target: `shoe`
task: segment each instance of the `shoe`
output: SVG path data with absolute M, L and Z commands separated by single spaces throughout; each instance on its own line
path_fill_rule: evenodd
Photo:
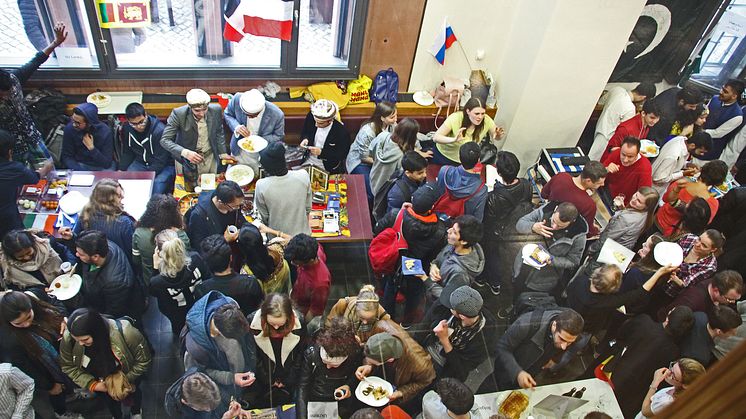
M 501 292 L 501 286 L 499 285 L 495 286 L 491 285 L 489 287 L 490 292 L 495 296 L 499 296 Z
M 67 413 L 59 414 L 55 414 L 56 419 L 84 419 L 84 418 L 81 414 L 69 412 L 65 412 Z
M 497 311 L 497 315 L 499 319 L 509 319 L 511 315 L 513 309 L 513 305 L 512 304 L 508 306 L 503 308 L 502 308 Z
M 488 283 L 477 280 L 474 280 L 473 283 L 474 286 L 478 288 L 481 288 L 487 285 L 487 284 Z
M 129 417 L 131 417 L 131 419 L 142 419 L 142 414 L 140 413 L 136 413 L 138 414 L 133 414 Z

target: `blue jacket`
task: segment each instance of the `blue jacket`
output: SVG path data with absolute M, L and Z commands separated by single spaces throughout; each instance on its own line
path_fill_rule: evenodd
M 387 199 L 388 207 L 387 212 L 398 211 L 405 202 L 411 202 L 412 195 L 420 185 L 418 184 L 406 176 L 406 175 L 403 171 L 399 179 L 391 188 L 388 192 Z M 408 187 L 408 191 L 404 189 Z
M 483 219 L 485 205 L 487 198 L 487 189 L 484 185 L 479 174 L 467 172 L 462 166 L 443 166 L 440 170 L 437 177 L 437 182 L 440 195 L 446 193 L 446 189 L 450 191 L 455 198 L 463 198 L 472 194 L 482 185 L 481 189 L 473 196 L 466 201 L 464 207 L 464 214 L 473 215 L 481 222 Z
M 279 141 L 283 141 L 285 133 L 284 125 L 285 125 L 284 114 L 282 110 L 271 102 L 265 102 L 265 109 L 260 124 L 258 132 L 252 134 L 258 135 L 270 142 Z M 240 99 L 243 93 L 237 93 L 230 101 L 224 113 L 225 122 L 233 133 L 239 125 L 247 126 L 247 117 L 240 106 Z M 240 151 L 237 142 L 239 138 L 232 134 L 230 146 L 231 154 L 236 156 Z
M 104 169 L 109 168 L 113 162 L 113 132 L 110 127 L 98 119 L 98 109 L 94 104 L 88 103 L 84 103 L 74 108 L 81 111 L 85 116 L 87 123 L 86 129 L 80 130 L 73 127 L 72 120 L 65 126 L 64 130 L 63 143 L 61 155 L 61 160 L 64 166 L 73 169 L 77 168 L 79 163 L 95 166 Z M 91 133 L 94 140 L 94 149 L 88 150 L 82 142 L 83 136 L 87 133 Z
M 121 137 L 122 153 L 119 166 L 120 170 L 126 170 L 134 160 L 146 166 L 150 170 L 157 172 L 168 166 L 173 166 L 174 161 L 170 154 L 160 145 L 160 140 L 165 126 L 158 118 L 149 114 L 147 128 L 142 134 L 138 132 L 129 124 L 124 125 L 121 131 Z
M 16 202 L 19 192 L 20 187 L 25 184 L 33 184 L 39 181 L 39 175 L 26 167 L 21 163 L 0 158 L 0 217 L 3 221 L 0 224 L 0 239 L 9 231 L 13 229 L 22 229 L 23 225 L 20 220 L 20 216 Z

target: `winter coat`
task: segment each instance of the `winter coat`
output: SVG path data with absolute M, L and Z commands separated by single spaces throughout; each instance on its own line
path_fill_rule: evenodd
M 200 298 L 211 291 L 216 291 L 220 292 L 224 295 L 233 299 L 238 302 L 242 312 L 246 315 L 258 309 L 261 303 L 264 298 L 264 294 L 259 283 L 255 277 L 248 275 L 243 275 L 235 273 L 231 273 L 226 275 L 213 275 L 197 286 L 194 291 L 196 298 Z
M 358 382 L 354 372 L 362 363 L 362 355 L 359 350 L 354 354 L 349 354 L 347 359 L 342 364 L 335 368 L 327 369 L 320 356 L 320 348 L 314 344 L 305 351 L 300 371 L 300 377 L 296 402 L 296 418 L 307 418 L 307 405 L 309 401 L 334 402 L 334 390 L 346 384 L 354 392 Z M 334 378 L 330 377 L 330 373 L 334 374 Z
M 483 221 L 484 231 L 484 241 L 494 242 L 500 240 L 499 236 L 502 232 L 503 222 L 509 217 L 515 206 L 522 202 L 531 202 L 533 193 L 530 183 L 525 179 L 519 179 L 519 183 L 508 185 L 496 184 L 494 189 L 488 193 Z M 512 230 L 514 226 L 507 226 L 504 230 L 507 232 Z M 506 195 L 512 198 L 512 202 Z
M 253 334 L 257 349 L 256 381 L 253 386 L 260 389 L 268 389 L 276 381 L 282 382 L 287 390 L 292 393 L 297 385 L 299 377 L 297 373 L 300 368 L 305 348 L 304 343 L 306 335 L 305 328 L 301 320 L 303 318 L 301 313 L 295 312 L 295 321 L 291 333 L 284 337 L 282 341 L 281 358 L 278 363 L 275 357 L 270 337 L 265 335 L 262 329 L 261 312 L 258 310 L 247 317 L 250 321 L 250 329 Z
M 113 162 L 114 150 L 113 131 L 108 125 L 100 121 L 96 105 L 89 103 L 82 103 L 75 108 L 83 112 L 87 125 L 83 130 L 74 129 L 72 119 L 64 128 L 61 160 L 64 166 L 73 169 L 79 167 L 77 163 L 82 163 L 100 168 L 102 170 L 111 168 Z M 93 136 L 94 148 L 90 150 L 83 144 L 83 136 L 88 133 Z
M 21 162 L 9 161 L 0 157 L 0 217 L 3 221 L 0 224 L 0 238 L 4 237 L 6 233 L 14 229 L 24 229 L 18 209 L 17 200 L 22 185 L 29 184 L 36 184 L 39 180 L 39 174 L 25 167 Z
M 333 319 L 337 317 L 343 317 L 349 320 L 354 325 L 359 324 L 359 319 L 356 308 L 358 297 L 356 296 L 340 298 L 330 310 L 325 322 L 326 327 L 330 326 Z M 379 303 L 376 315 L 376 319 L 374 323 L 381 320 L 390 320 L 391 317 Z M 355 331 L 357 337 L 360 338 L 361 343 L 365 343 L 371 335 L 371 332 L 363 332 L 359 330 Z
M 197 205 L 191 209 L 185 214 L 186 232 L 189 237 L 191 247 L 195 249 L 199 249 L 202 240 L 210 235 L 217 234 L 223 235 L 226 228 L 230 225 L 235 225 L 239 230 L 246 221 L 244 217 L 235 211 L 231 211 L 227 214 L 220 213 L 212 202 L 212 194 L 207 193 L 203 193 L 199 196 Z
M 349 133 L 343 124 L 335 119 L 329 132 L 321 152 L 318 158 L 323 161 L 325 170 L 332 174 L 346 173 L 345 161 L 351 145 L 351 141 Z M 301 133 L 301 139 L 308 139 L 309 146 L 313 146 L 315 136 L 317 129 L 313 115 L 309 112 L 306 117 L 304 123 Z
M 452 245 L 447 245 L 438 255 L 433 264 L 439 267 L 441 280 L 436 282 L 429 278 L 425 281 L 426 292 L 434 299 L 438 299 L 442 305 L 448 306 L 449 302 L 444 299 L 449 298 L 452 291 L 464 285 L 471 285 L 475 278 L 481 273 L 484 268 L 485 262 L 485 256 L 480 244 L 476 243 L 471 249 L 471 252 L 465 255 L 458 255 Z
M 405 256 L 421 260 L 423 267 L 427 267 L 447 243 L 447 229 L 443 221 L 434 216 L 428 218 L 419 216 L 411 210 L 407 210 L 404 215 L 402 226 L 403 235 L 408 244 L 408 249 L 404 253 Z M 399 211 L 393 211 L 386 214 L 376 225 L 374 231 L 376 235 L 385 229 L 394 226 Z
M 193 292 L 194 288 L 201 283 L 204 278 L 209 274 L 209 270 L 199 254 L 196 252 L 188 252 L 191 262 L 177 273 L 176 277 L 171 278 L 159 273 L 151 278 L 149 285 L 149 291 L 151 295 L 155 296 L 158 302 L 158 309 L 163 313 L 173 322 L 175 318 L 185 319 L 187 313 L 194 304 L 197 299 Z
M 480 222 L 483 220 L 485 207 L 487 200 L 488 191 L 479 174 L 466 171 L 462 166 L 443 166 L 437 176 L 437 183 L 439 191 L 442 195 L 448 191 L 452 194 L 453 198 L 464 198 L 469 197 L 464 204 L 464 214 L 475 216 Z

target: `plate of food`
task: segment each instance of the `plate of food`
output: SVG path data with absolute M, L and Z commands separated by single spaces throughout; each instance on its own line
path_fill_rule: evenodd
M 252 153 L 257 153 L 264 149 L 268 144 L 267 140 L 257 135 L 251 135 L 251 136 L 240 139 L 237 144 L 241 149 L 247 152 Z
M 527 395 L 520 391 L 514 389 L 499 406 L 499 413 L 510 419 L 519 419 L 524 411 L 528 408 L 529 403 L 529 399 Z
M 640 141 L 641 144 L 640 149 L 640 153 L 644 156 L 649 158 L 658 156 L 660 152 L 660 148 L 655 142 L 648 140 L 644 139 Z
M 82 283 L 82 278 L 76 274 L 71 275 L 66 273 L 55 278 L 49 286 L 49 294 L 53 295 L 59 300 L 64 301 L 72 298 L 79 293 Z
M 191 208 L 196 205 L 198 201 L 199 195 L 195 193 L 191 193 L 183 196 L 179 200 L 178 204 L 179 208 L 179 212 L 183 215 Z
M 362 402 L 373 407 L 378 407 L 386 405 L 389 401 L 389 396 L 393 391 L 393 387 L 390 383 L 383 379 L 375 376 L 370 376 L 361 381 L 358 385 L 355 391 L 356 397 Z
M 203 173 L 200 177 L 200 186 L 203 191 L 209 190 L 214 190 L 216 187 L 216 175 L 212 173 Z
M 96 105 L 96 107 L 100 109 L 106 107 L 110 104 L 112 99 L 110 95 L 102 92 L 95 92 L 87 96 L 87 102 Z
M 243 187 L 251 183 L 254 178 L 254 172 L 252 168 L 246 165 L 234 165 L 228 168 L 225 174 L 226 181 L 227 180 L 236 182 L 239 186 Z

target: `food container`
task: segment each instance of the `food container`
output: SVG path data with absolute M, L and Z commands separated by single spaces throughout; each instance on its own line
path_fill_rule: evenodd
M 42 197 L 38 202 L 37 208 L 37 212 L 42 213 L 57 213 L 59 209 L 59 199 L 53 198 L 46 198 Z
M 48 181 L 45 179 L 41 179 L 38 183 L 30 185 L 24 185 L 22 189 L 21 195 L 27 197 L 38 197 L 45 193 Z
M 38 204 L 38 198 L 28 197 L 22 197 L 17 200 L 17 205 L 19 213 L 31 213 L 35 212 Z

